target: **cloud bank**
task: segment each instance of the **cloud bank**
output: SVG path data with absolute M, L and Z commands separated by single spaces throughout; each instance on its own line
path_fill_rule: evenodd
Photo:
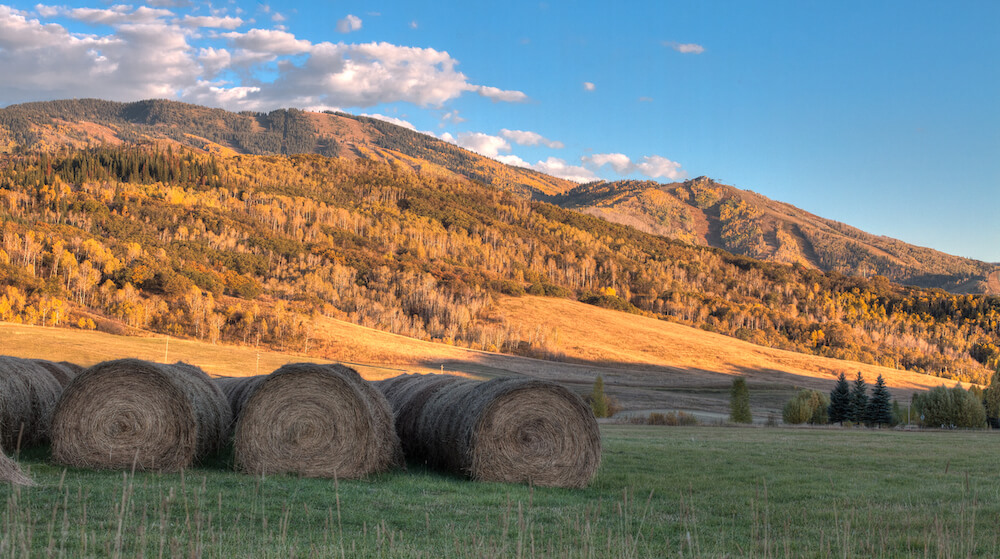
M 236 110 L 268 110 L 280 107 L 367 107 L 383 103 L 408 102 L 423 107 L 438 107 L 469 92 L 497 102 L 523 102 L 529 99 L 525 93 L 471 82 L 448 53 L 430 48 L 406 47 L 383 42 L 356 44 L 312 43 L 280 28 L 239 30 L 247 23 L 241 18 L 218 13 L 208 16 L 177 13 L 178 2 L 162 1 L 158 8 L 118 5 L 107 8 L 73 8 L 39 5 L 31 13 L 0 6 L 0 105 L 46 99 L 93 97 L 124 101 L 152 98 L 167 98 Z M 95 33 L 75 33 L 59 22 L 69 20 L 94 26 Z M 351 15 L 338 22 L 338 27 L 352 32 L 361 28 L 361 19 Z

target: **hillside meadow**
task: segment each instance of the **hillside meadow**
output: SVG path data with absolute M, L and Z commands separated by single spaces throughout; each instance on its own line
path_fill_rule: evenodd
M 996 475 L 993 432 L 914 432 L 886 430 L 623 426 L 603 425 L 604 461 L 595 482 L 584 491 L 472 482 L 415 467 L 362 481 L 349 481 L 247 476 L 226 471 L 227 457 L 180 474 L 131 473 L 66 469 L 49 465 L 44 448 L 20 457 L 39 486 L 31 488 L 0 487 L 0 557 L 112 557 L 724 557 L 989 557 L 1000 553 L 995 521 L 1000 511 L 1000 480 Z
M 914 392 L 956 382 L 918 373 L 764 347 L 669 321 L 605 309 L 566 299 L 526 296 L 498 298 L 492 319 L 522 332 L 534 330 L 547 338 L 551 351 L 533 358 L 477 350 L 419 340 L 320 316 L 314 320 L 312 349 L 309 354 L 169 337 L 148 333 L 144 336 L 121 336 L 95 331 L 0 323 L 0 354 L 74 362 L 87 366 L 109 359 L 132 357 L 160 362 L 182 361 L 199 366 L 212 376 L 240 376 L 269 373 L 282 365 L 295 361 L 341 362 L 356 368 L 367 380 L 378 380 L 408 372 L 444 372 L 479 378 L 529 376 L 558 382 L 584 395 L 589 392 L 598 374 L 604 378 L 607 391 L 627 414 L 679 411 L 696 414 L 704 421 L 719 421 L 728 415 L 728 391 L 734 375 L 745 375 L 751 389 L 751 405 L 756 421 L 763 422 L 772 416 L 780 417 L 781 409 L 800 387 L 829 392 L 840 372 L 851 378 L 859 371 L 870 384 L 882 374 L 894 398 L 905 404 Z

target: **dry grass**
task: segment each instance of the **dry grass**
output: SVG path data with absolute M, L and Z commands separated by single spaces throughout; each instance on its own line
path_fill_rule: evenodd
M 825 386 L 843 372 L 851 377 L 859 371 L 872 382 L 881 373 L 890 387 L 905 391 L 929 389 L 943 383 L 939 378 L 911 372 L 763 347 L 729 337 L 661 320 L 604 309 L 569 300 L 526 296 L 501 299 L 501 308 L 507 322 L 525 325 L 541 324 L 558 332 L 558 350 L 571 359 L 620 367 L 654 371 L 665 368 L 697 374 L 702 371 L 731 375 L 744 374 L 751 380 L 772 381 L 777 373 L 803 378 L 801 383 L 809 383 L 809 379 L 821 379 Z
M 603 375 L 608 393 L 617 399 L 627 413 L 685 411 L 697 413 L 702 421 L 722 420 L 728 415 L 728 389 L 734 375 L 745 375 L 751 388 L 751 404 L 756 420 L 763 421 L 768 414 L 779 414 L 784 403 L 801 387 L 829 392 L 841 371 L 852 378 L 859 370 L 870 383 L 882 373 L 895 399 L 907 402 L 912 394 L 947 382 L 933 376 L 767 348 L 673 323 L 594 307 L 570 300 L 524 296 L 500 298 L 497 319 L 528 333 L 539 328 L 552 334 L 548 338 L 563 361 L 558 362 L 490 353 L 412 339 L 333 319 L 319 318 L 314 327 L 313 355 L 259 351 L 250 347 L 224 346 L 162 337 L 128 338 L 93 332 L 0 324 L 0 353 L 90 364 L 112 358 L 135 357 L 159 362 L 181 360 L 196 363 L 212 376 L 241 376 L 266 373 L 292 362 L 342 362 L 356 369 L 366 380 L 379 380 L 405 373 L 449 372 L 479 379 L 524 376 L 557 381 L 581 394 L 588 392 L 598 374 Z

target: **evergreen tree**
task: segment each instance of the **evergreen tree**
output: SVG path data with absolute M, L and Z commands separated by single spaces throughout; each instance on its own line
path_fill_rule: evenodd
M 830 394 L 830 403 L 828 413 L 830 423 L 842 423 L 848 419 L 851 403 L 850 386 L 846 378 L 845 374 L 841 371 L 836 385 Z
M 752 416 L 750 408 L 749 395 L 749 391 L 744 377 L 738 377 L 733 380 L 730 393 L 730 421 L 734 423 L 752 423 Z
M 866 421 L 866 413 L 868 401 L 867 386 L 860 371 L 859 371 L 851 389 L 850 396 L 850 405 L 847 420 L 856 423 L 862 423 Z
M 594 383 L 591 394 L 586 398 L 591 407 L 595 417 L 600 418 L 609 417 L 609 402 L 604 390 L 604 384 L 602 375 L 598 375 Z
M 997 370 L 992 377 L 989 385 L 985 391 L 984 398 L 984 405 L 988 423 L 991 427 L 995 428 L 1000 427 L 1000 365 L 998 365 Z
M 867 404 L 866 417 L 867 423 L 874 425 L 888 425 L 892 423 L 893 419 L 891 397 L 881 374 L 879 374 L 870 399 Z

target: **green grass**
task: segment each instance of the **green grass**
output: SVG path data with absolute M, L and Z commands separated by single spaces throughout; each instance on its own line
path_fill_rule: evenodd
M 996 475 L 995 435 L 989 432 L 913 432 L 861 430 L 634 426 L 604 425 L 604 461 L 595 483 L 584 491 L 472 482 L 415 468 L 362 481 L 311 480 L 284 476 L 254 477 L 224 471 L 224 460 L 179 474 L 104 472 L 69 469 L 49 465 L 44 449 L 25 454 L 21 459 L 40 486 L 20 489 L 1 487 L 0 557 L 235 557 L 704 557 L 988 557 L 1000 555 L 995 521 L 1000 517 L 1000 476 Z

